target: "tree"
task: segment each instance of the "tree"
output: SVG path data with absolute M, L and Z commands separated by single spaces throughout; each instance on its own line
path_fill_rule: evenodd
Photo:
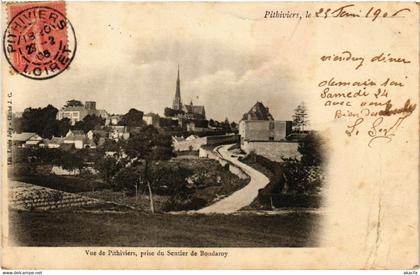
M 178 120 L 176 120 L 169 118 L 165 117 L 161 117 L 159 120 L 159 126 L 163 128 L 175 127 L 178 126 Z
M 66 118 L 64 118 L 60 120 L 56 120 L 56 125 L 55 136 L 59 136 L 61 137 L 66 135 L 66 134 L 69 130 L 71 126 L 71 123 L 70 119 Z
M 167 117 L 176 117 L 176 116 L 185 114 L 185 112 L 181 110 L 177 110 L 170 108 L 165 108 L 164 111 L 164 116 Z
M 24 132 L 34 132 L 44 138 L 50 138 L 53 136 L 63 136 L 67 133 L 70 128 L 71 124 L 69 118 L 64 118 L 61 120 L 56 120 L 56 116 L 58 111 L 54 106 L 50 105 L 43 108 L 29 108 L 25 109 L 20 118 L 13 118 L 13 126 L 15 131 L 19 133 Z
M 64 106 L 65 107 L 82 107 L 84 106 L 82 102 L 80 100 L 70 99 L 72 100 L 68 100 Z
M 60 157 L 54 160 L 53 164 L 61 166 L 63 169 L 70 170 L 78 169 L 80 171 L 84 168 L 85 164 L 85 151 L 81 150 L 79 151 L 61 151 L 60 156 Z
M 302 154 L 301 163 L 306 166 L 321 166 L 323 162 L 323 157 L 324 143 L 322 139 L 317 133 L 311 132 L 305 137 L 298 147 L 298 152 Z
M 222 125 L 224 131 L 226 132 L 230 132 L 231 130 L 230 123 L 227 117 L 226 117 Z
M 196 119 L 198 120 L 194 120 L 195 127 L 206 128 L 208 128 L 208 122 L 209 124 L 208 120 L 202 119 Z
M 28 108 L 23 111 L 22 117 L 19 123 L 20 130 L 23 132 L 34 132 L 44 138 L 50 138 L 54 135 L 57 135 L 57 126 L 56 115 L 58 111 L 54 106 L 50 105 L 43 108 Z
M 103 151 L 106 152 L 108 151 L 113 152 L 119 152 L 121 149 L 120 144 L 118 143 L 114 140 L 110 139 L 106 139 L 102 147 Z
M 23 130 L 23 119 L 20 117 L 13 117 L 12 120 L 12 124 L 13 130 L 17 132 L 17 133 L 21 133 Z
M 144 126 L 143 116 L 143 112 L 133 108 L 129 110 L 129 112 L 121 117 L 121 122 L 120 120 L 119 125 L 121 125 L 131 127 L 137 127 Z
M 114 189 L 118 190 L 122 190 L 131 192 L 135 191 L 135 192 L 137 196 L 140 178 L 140 174 L 139 170 L 134 167 L 124 167 L 117 172 L 113 181 L 114 183 Z
M 79 130 L 83 130 L 86 133 L 91 130 L 97 129 L 102 125 L 104 124 L 104 119 L 98 116 L 94 115 L 88 115 L 84 117 L 82 121 L 77 121 L 73 127 L 73 129 Z
M 130 159 L 131 166 L 138 166 L 143 168 L 142 171 L 143 179 L 148 189 L 151 213 L 154 213 L 154 204 L 152 186 L 155 181 L 152 175 L 151 171 L 155 165 L 154 161 L 171 159 L 172 155 L 172 141 L 170 136 L 160 134 L 152 125 L 147 125 L 140 134 L 136 134 L 129 138 L 126 144 L 124 144 L 124 151 Z
M 212 119 L 210 119 L 209 122 L 209 126 L 214 127 L 215 127 L 215 121 Z
M 93 136 L 93 141 L 95 144 L 99 144 L 100 138 L 101 138 L 100 134 L 96 133 L 94 133 Z
M 100 159 L 94 163 L 95 167 L 99 172 L 100 176 L 104 179 L 107 184 L 111 185 L 113 177 L 115 176 L 122 167 L 122 164 L 115 158 L 110 156 L 106 156 L 103 158 L 98 158 Z
M 298 105 L 296 109 L 294 111 L 293 120 L 293 124 L 296 130 L 297 129 L 299 131 L 304 131 L 305 126 L 309 125 L 309 120 L 307 119 L 308 115 L 307 112 L 306 107 L 303 102 L 302 103 Z

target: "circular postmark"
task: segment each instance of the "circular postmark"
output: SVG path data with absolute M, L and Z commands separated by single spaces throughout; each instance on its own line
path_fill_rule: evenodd
M 18 73 L 30 79 L 42 80 L 52 78 L 63 72 L 70 64 L 75 56 L 77 45 L 75 33 L 71 22 L 65 17 L 63 13 L 53 8 L 45 6 L 35 6 L 17 12 L 8 24 L 3 37 L 3 47 L 6 58 L 13 69 Z

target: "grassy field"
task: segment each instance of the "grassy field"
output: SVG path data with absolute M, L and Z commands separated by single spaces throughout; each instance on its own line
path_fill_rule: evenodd
M 154 187 L 155 210 L 161 212 L 179 210 L 191 210 L 201 208 L 211 204 L 216 200 L 229 195 L 245 186 L 249 181 L 249 179 L 241 179 L 224 168 L 215 160 L 200 158 L 194 155 L 185 155 L 170 160 L 160 162 L 160 166 L 164 166 L 168 169 L 176 170 L 182 168 L 188 170 L 188 176 L 194 176 L 195 180 L 188 188 L 188 198 L 171 200 L 174 194 L 174 191 L 159 191 L 158 184 Z M 98 177 L 91 179 L 87 179 L 80 176 L 61 176 L 48 174 L 52 167 L 44 164 L 36 166 L 37 172 L 35 175 L 14 176 L 10 178 L 14 180 L 58 190 L 66 192 L 75 193 L 94 198 L 128 205 L 145 211 L 149 211 L 149 203 L 147 191 L 141 191 L 139 197 L 135 199 L 134 194 L 125 194 L 120 191 L 114 191 L 108 186 Z M 171 178 L 166 177 L 165 181 L 160 183 L 171 188 L 171 185 L 180 186 Z M 23 170 L 24 165 L 20 165 L 19 169 Z
M 182 200 L 171 201 L 171 194 L 154 192 L 155 210 L 158 212 L 162 212 L 188 210 L 194 210 L 212 204 L 217 199 L 227 196 L 240 189 L 248 183 L 250 179 L 241 179 L 224 168 L 216 160 L 205 159 L 191 156 L 186 162 L 185 158 L 175 158 L 170 161 L 160 164 L 169 167 L 181 167 L 190 171 L 190 176 L 195 175 L 197 180 L 190 186 L 189 193 L 189 198 Z M 118 203 L 128 205 L 147 212 L 150 211 L 149 201 L 147 192 L 143 192 L 138 197 L 125 195 L 123 192 L 104 189 L 93 192 L 79 192 L 79 194 L 89 197 Z M 193 200 L 200 202 L 194 204 Z M 216 182 L 219 177 L 220 182 Z
M 119 213 L 77 213 L 70 211 L 48 212 L 27 212 L 11 210 L 9 213 L 10 217 L 10 232 L 14 232 L 10 239 L 20 246 L 131 246 L 142 247 L 146 246 L 159 247 L 169 246 L 174 247 L 294 247 L 317 246 L 316 238 L 321 216 L 317 214 L 301 213 L 295 213 L 280 215 L 261 216 L 252 214 L 232 215 L 177 215 L 163 214 L 151 215 L 137 212 Z

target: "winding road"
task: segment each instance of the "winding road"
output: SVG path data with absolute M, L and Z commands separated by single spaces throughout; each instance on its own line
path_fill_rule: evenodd
M 234 144 L 229 144 L 215 148 L 215 152 L 222 158 L 228 161 L 241 168 L 244 172 L 250 176 L 250 182 L 246 186 L 227 197 L 211 205 L 196 211 L 195 213 L 207 214 L 211 213 L 228 214 L 235 212 L 244 207 L 249 205 L 256 198 L 258 194 L 258 190 L 264 187 L 269 183 L 269 179 L 265 175 L 251 167 L 241 162 L 236 158 L 231 156 L 232 154 L 228 149 Z

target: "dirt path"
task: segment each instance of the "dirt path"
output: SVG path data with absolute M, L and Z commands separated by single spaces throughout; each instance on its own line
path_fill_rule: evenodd
M 196 211 L 195 213 L 214 213 L 227 214 L 235 212 L 244 207 L 249 205 L 256 198 L 258 194 L 258 190 L 264 187 L 269 183 L 269 179 L 264 175 L 258 171 L 247 165 L 241 162 L 237 158 L 230 156 L 233 154 L 227 150 L 234 144 L 228 144 L 230 145 L 225 145 L 215 148 L 216 153 L 224 159 L 228 161 L 241 168 L 244 172 L 250 176 L 250 182 L 246 186 L 227 197 L 211 205 Z

